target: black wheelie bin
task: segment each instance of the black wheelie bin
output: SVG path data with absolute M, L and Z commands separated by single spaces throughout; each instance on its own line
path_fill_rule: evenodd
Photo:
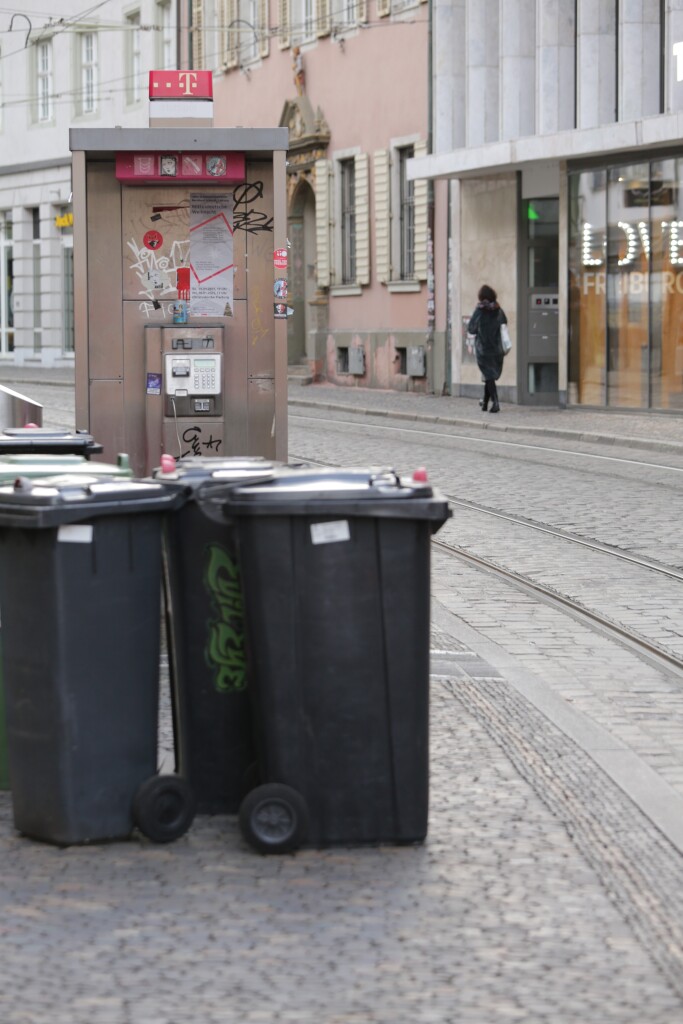
M 6 483 L 20 477 L 37 478 L 66 473 L 124 477 L 129 479 L 132 475 L 128 455 L 118 455 L 117 465 L 91 462 L 84 456 L 75 454 L 40 454 L 35 450 L 29 454 L 3 454 L 0 439 L 0 482 Z M 0 653 L 0 790 L 7 790 L 10 785 L 7 754 L 1 657 Z M 2 638 L 0 634 L 0 648 Z
M 161 601 L 161 529 L 163 516 L 181 497 L 152 482 L 67 475 L 35 481 L 19 477 L 14 484 L 0 487 L 0 593 L 8 747 L 15 827 L 27 837 L 64 845 L 129 837 L 135 824 L 152 840 L 169 841 L 186 832 L 194 813 L 191 789 L 181 777 L 157 775 L 157 743 Z
M 167 455 L 153 477 L 171 489 L 180 489 L 186 496 L 185 502 L 164 521 L 164 586 L 177 770 L 191 785 L 199 814 L 237 813 L 253 773 L 255 760 L 244 638 L 244 623 L 234 529 L 222 516 L 209 517 L 198 497 L 240 483 L 271 478 L 276 465 L 261 457 L 195 457 L 176 460 Z
M 36 453 L 46 455 L 80 455 L 87 459 L 93 455 L 102 453 L 103 445 L 95 441 L 87 431 L 79 430 L 74 432 L 34 426 L 4 428 L 0 433 L 0 456 Z
M 223 496 L 208 496 L 236 526 L 244 598 L 248 660 L 252 691 L 260 782 L 246 797 L 240 808 L 240 824 L 245 840 L 262 853 L 286 852 L 307 845 L 421 842 L 427 834 L 430 580 L 430 539 L 451 514 L 447 501 L 423 481 L 399 478 L 393 470 L 347 469 L 342 470 L 282 469 L 268 482 L 231 488 Z

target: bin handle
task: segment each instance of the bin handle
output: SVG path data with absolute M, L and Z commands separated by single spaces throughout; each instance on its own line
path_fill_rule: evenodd
M 401 486 L 400 477 L 394 468 L 387 467 L 387 468 L 371 475 L 369 480 L 370 486 L 374 486 L 383 485 L 389 482 L 397 486 Z

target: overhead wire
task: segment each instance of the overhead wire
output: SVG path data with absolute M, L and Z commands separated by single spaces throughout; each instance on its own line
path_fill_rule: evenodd
M 80 21 L 112 0 L 100 0 L 100 2 L 67 19 L 48 23 L 40 27 L 41 34 L 53 29 L 47 37 L 52 38 L 58 34 L 80 35 L 86 27 L 94 31 L 118 31 L 123 32 L 148 31 L 161 32 L 164 26 L 149 24 L 84 22 Z M 375 28 L 404 25 L 427 24 L 427 19 L 402 17 L 398 20 L 383 18 L 375 22 L 335 23 L 335 15 L 345 11 L 343 7 L 329 14 L 330 34 L 356 30 L 363 31 Z M 255 34 L 259 42 L 266 34 L 269 40 L 279 38 L 281 31 L 280 26 L 270 26 L 264 30 L 244 25 L 224 25 L 220 23 L 204 30 L 205 37 L 220 32 L 228 32 L 240 35 Z M 98 91 L 100 98 L 110 98 L 128 91 L 136 76 L 128 74 L 98 82 Z M 306 29 L 315 33 L 323 19 L 319 17 L 310 20 L 289 23 L 287 31 L 292 46 L 314 40 L 298 38 Z M 49 95 L 58 104 L 72 102 L 82 97 L 86 90 L 80 87 L 61 89 Z M 9 97 L 5 94 L 0 103 L 0 108 L 28 106 L 35 104 L 35 96 Z M 204 54 L 204 63 L 211 63 L 220 61 L 228 50 L 223 45 L 220 49 Z M 0 53 L 0 63 L 22 51 L 25 47 L 7 54 Z M 205 69 L 220 73 L 221 69 L 217 67 L 209 67 Z M 120 88 L 105 88 L 116 83 L 122 83 Z M 180 24 L 180 31 L 187 31 L 188 25 Z M 0 36 L 10 33 L 0 31 Z

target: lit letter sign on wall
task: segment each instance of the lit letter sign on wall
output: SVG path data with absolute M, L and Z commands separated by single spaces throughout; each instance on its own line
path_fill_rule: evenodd
M 633 262 L 637 248 L 636 233 L 634 227 L 626 222 L 618 221 L 618 227 L 626 233 L 627 241 L 627 251 L 625 256 L 617 261 L 619 266 L 625 266 Z
M 672 265 L 679 265 L 683 264 L 683 257 L 680 253 L 680 248 L 683 244 L 683 240 L 680 236 L 680 230 L 683 226 L 683 221 L 672 221 L 669 226 L 670 232 L 670 258 Z M 663 223 L 663 228 L 667 225 Z
M 583 227 L 582 252 L 582 261 L 584 266 L 597 266 L 602 265 L 603 261 L 601 258 L 594 258 L 591 254 L 593 249 L 592 232 L 592 225 L 586 222 Z

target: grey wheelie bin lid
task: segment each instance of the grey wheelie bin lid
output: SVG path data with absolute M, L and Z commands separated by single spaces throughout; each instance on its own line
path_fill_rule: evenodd
M 171 510 L 184 500 L 181 492 L 165 488 L 157 482 L 132 480 L 121 478 L 64 474 L 35 480 L 19 477 L 11 484 L 0 487 L 0 527 L 49 528 L 107 516 Z
M 116 463 L 92 462 L 81 455 L 71 454 L 38 453 L 20 454 L 4 454 L 0 452 L 0 482 L 9 483 L 20 477 L 43 478 L 66 474 L 70 475 L 129 478 L 133 476 L 128 455 L 119 453 Z
M 31 453 L 54 454 L 79 454 L 88 458 L 103 451 L 103 446 L 94 440 L 88 432 L 79 430 L 73 432 L 40 427 L 12 427 L 0 431 L 0 454 L 27 454 Z
M 277 469 L 281 464 L 259 456 L 209 457 L 187 457 L 176 460 L 171 456 L 167 461 L 162 460 L 162 465 L 153 471 L 152 478 L 164 484 L 181 486 L 191 494 L 201 488 L 228 486 L 237 483 L 249 483 L 271 479 Z
M 336 515 L 423 519 L 432 521 L 434 533 L 452 514 L 447 500 L 425 480 L 399 476 L 393 468 L 366 468 L 320 469 L 283 467 L 275 470 L 271 479 L 232 487 L 223 493 L 208 495 L 206 501 L 219 505 L 226 516 L 321 515 Z

